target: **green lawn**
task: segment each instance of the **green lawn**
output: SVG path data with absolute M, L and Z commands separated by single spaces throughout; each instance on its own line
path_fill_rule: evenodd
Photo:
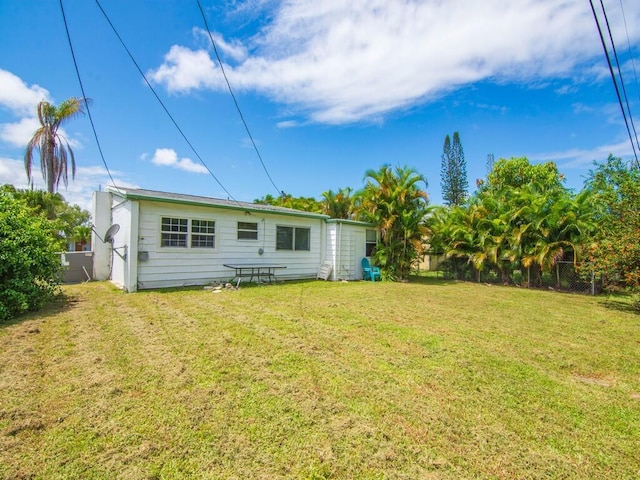
M 0 478 L 166 479 L 429 479 L 640 478 L 640 317 L 606 298 L 422 279 L 409 283 L 353 283 L 297 282 L 214 293 L 197 288 L 125 294 L 102 282 L 63 287 L 68 301 L 0 327 Z

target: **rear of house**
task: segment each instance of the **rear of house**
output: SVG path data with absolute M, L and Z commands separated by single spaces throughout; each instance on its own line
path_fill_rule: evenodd
M 117 233 L 107 243 L 93 238 L 95 256 L 94 279 L 110 279 L 117 285 L 130 292 L 142 289 L 206 284 L 211 282 L 231 280 L 235 273 L 225 264 L 278 265 L 277 275 L 279 279 L 315 278 L 321 263 L 332 262 L 333 274 L 331 279 L 360 279 L 359 261 L 366 252 L 366 230 L 373 231 L 371 226 L 360 222 L 332 221 L 325 215 L 265 205 L 138 189 L 110 189 L 94 193 L 94 219 L 96 232 L 106 232 L 113 223 L 119 226 Z
M 366 256 L 370 258 L 377 243 L 377 235 L 372 225 L 367 223 L 341 219 L 327 219 L 326 226 L 325 247 L 326 251 L 325 258 L 332 266 L 331 280 L 353 280 L 362 278 L 361 259 Z

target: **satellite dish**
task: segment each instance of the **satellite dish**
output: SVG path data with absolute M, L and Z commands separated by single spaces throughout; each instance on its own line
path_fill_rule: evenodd
M 103 242 L 105 243 L 109 243 L 113 242 L 114 238 L 114 237 L 118 232 L 120 228 L 119 224 L 114 224 L 110 226 L 105 234 Z

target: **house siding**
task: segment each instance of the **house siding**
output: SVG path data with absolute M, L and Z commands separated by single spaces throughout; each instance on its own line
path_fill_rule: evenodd
M 118 201 L 118 197 L 113 197 L 111 213 L 112 219 L 112 223 L 120 226 L 119 230 L 114 237 L 113 246 L 113 251 L 111 255 L 111 279 L 116 285 L 129 291 L 135 291 L 135 288 L 132 289 L 129 283 L 128 266 L 127 260 L 130 259 L 129 251 L 131 246 L 129 241 L 132 233 L 132 210 L 134 207 L 131 201 Z
M 145 190 L 126 189 L 119 191 L 95 192 L 94 197 L 94 215 L 100 231 L 105 231 L 112 223 L 121 226 L 110 245 L 100 243 L 96 256 L 98 263 L 93 270 L 102 274 L 98 279 L 110 278 L 113 283 L 130 292 L 142 289 L 202 285 L 216 281 L 232 281 L 235 272 L 224 264 L 275 264 L 287 267 L 276 271 L 277 277 L 281 280 L 315 278 L 321 264 L 328 261 L 333 265 L 331 280 L 356 280 L 362 278 L 360 263 L 365 251 L 365 231 L 371 225 L 345 220 L 332 220 L 323 215 L 273 207 L 257 206 L 251 204 Z M 190 227 L 192 220 L 215 221 L 215 248 L 161 247 L 161 217 L 188 219 Z M 310 250 L 301 251 L 276 249 L 277 226 L 308 228 L 310 232 Z M 258 240 L 237 239 L 237 222 L 249 222 L 258 224 Z
M 362 279 L 362 271 L 360 261 L 365 255 L 366 247 L 365 249 L 366 230 L 374 227 L 365 224 L 335 220 L 328 224 L 326 239 L 327 259 L 333 265 L 333 269 L 331 277 L 332 280 L 357 280 Z
M 321 260 L 322 246 L 320 241 L 323 219 L 291 218 L 280 215 L 239 214 L 232 211 L 210 207 L 182 206 L 158 202 L 140 201 L 138 251 L 145 252 L 146 260 L 138 262 L 138 288 L 152 288 L 206 284 L 213 281 L 224 281 L 232 279 L 234 271 L 224 266 L 225 264 L 244 263 L 280 264 L 287 267 L 277 272 L 278 278 L 314 278 Z M 160 228 L 162 217 L 182 218 L 215 221 L 215 248 L 162 247 Z M 310 251 L 288 251 L 276 250 L 276 229 L 277 225 L 310 228 Z M 258 240 L 237 240 L 237 225 L 238 221 L 258 223 Z

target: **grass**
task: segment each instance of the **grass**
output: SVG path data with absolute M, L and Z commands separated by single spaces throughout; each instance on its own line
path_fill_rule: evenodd
M 160 479 L 165 478 L 228 479 L 291 479 L 634 478 L 640 477 L 640 317 L 601 298 L 419 278 L 409 284 L 360 282 L 346 283 L 298 282 L 215 293 L 194 288 L 125 294 L 102 282 L 64 287 L 66 302 L 0 327 L 0 478 Z

